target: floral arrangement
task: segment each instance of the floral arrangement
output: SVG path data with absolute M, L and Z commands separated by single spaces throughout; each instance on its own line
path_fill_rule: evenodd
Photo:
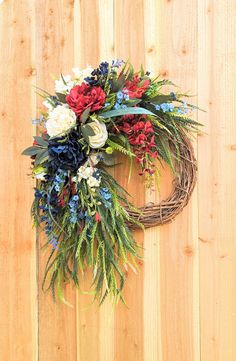
M 136 210 L 127 193 L 117 182 L 108 171 L 108 167 L 115 165 L 114 158 L 120 152 L 129 158 L 131 167 L 133 159 L 139 165 L 139 176 L 143 176 L 148 187 L 152 186 L 154 178 L 158 178 L 160 165 L 165 162 L 175 171 L 174 164 L 179 161 L 179 150 L 183 137 L 197 130 L 198 124 L 189 115 L 195 107 L 185 102 L 186 95 L 178 92 L 164 93 L 162 88 L 166 85 L 173 85 L 170 81 L 152 77 L 142 68 L 136 73 L 131 64 L 113 60 L 111 63 L 103 62 L 95 69 L 89 67 L 83 70 L 73 69 L 74 76 L 66 75 L 55 81 L 55 94 L 52 95 L 40 89 L 39 93 L 45 98 L 43 104 L 47 109 L 36 122 L 39 126 L 39 135 L 34 137 L 33 145 L 22 152 L 32 158 L 32 175 L 38 180 L 32 207 L 32 214 L 35 226 L 42 228 L 47 236 L 47 246 L 52 247 L 46 266 L 43 288 L 51 288 L 54 297 L 56 292 L 61 300 L 65 302 L 62 290 L 62 282 L 71 280 L 79 287 L 82 273 L 88 268 L 92 269 L 94 295 L 101 304 L 107 295 L 112 295 L 114 301 L 123 300 L 122 292 L 125 281 L 125 272 L 127 268 L 136 269 L 136 260 L 140 257 L 139 246 L 134 239 L 130 225 L 134 224 L 142 228 L 142 224 L 129 215 L 129 210 Z

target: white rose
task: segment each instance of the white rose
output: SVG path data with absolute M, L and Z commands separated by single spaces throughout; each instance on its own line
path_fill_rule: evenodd
M 63 135 L 65 133 L 71 128 L 76 125 L 76 116 L 74 112 L 65 106 L 63 105 L 59 105 L 56 107 L 48 113 L 48 117 L 46 122 L 46 126 L 47 132 L 50 137 L 54 137 L 59 135 Z
M 55 89 L 56 93 L 66 94 L 67 93 L 73 88 L 74 84 L 75 83 L 71 80 L 71 76 L 69 75 L 63 75 L 63 80 L 62 77 L 58 80 L 55 80 Z
M 80 84 L 79 85 L 83 82 L 86 77 L 90 77 L 93 70 L 94 70 L 91 66 L 87 66 L 87 68 L 80 70 L 82 69 L 77 68 L 73 68 L 72 70 L 74 74 L 74 78 L 76 79 L 76 84 Z
M 100 148 L 104 146 L 108 137 L 108 133 L 105 124 L 100 122 L 97 120 L 94 121 L 88 124 L 92 129 L 94 133 L 94 135 L 93 136 L 89 136 L 89 143 L 90 147 L 96 149 L 96 148 Z

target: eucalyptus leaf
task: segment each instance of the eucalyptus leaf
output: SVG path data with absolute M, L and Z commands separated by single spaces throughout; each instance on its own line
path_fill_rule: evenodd
M 102 162 L 107 166 L 113 166 L 114 164 L 114 162 L 115 158 L 113 154 L 108 154 L 104 152 L 102 152 Z
M 82 114 L 80 118 L 81 122 L 84 123 L 85 123 L 88 118 L 91 108 L 92 107 L 90 107 L 86 109 Z
M 38 154 L 42 149 L 41 147 L 36 146 L 32 146 L 27 148 L 22 152 L 22 155 L 31 156 Z
M 128 107 L 126 108 L 119 109 L 108 111 L 109 112 L 100 113 L 100 115 L 104 118 L 114 117 L 131 114 L 143 114 L 154 115 L 155 117 L 155 114 L 144 108 L 138 107 Z
M 36 155 L 35 162 L 35 166 L 36 166 L 43 163 L 48 157 L 48 150 L 42 149 L 44 150 L 42 150 Z
M 37 136 L 34 136 L 34 138 L 38 145 L 42 146 L 43 147 L 47 147 L 48 146 L 48 142 L 41 137 Z
M 87 124 L 83 126 L 82 125 L 81 130 L 83 135 L 86 140 L 88 140 L 89 136 L 91 136 L 95 135 L 94 131 L 93 130 L 89 124 Z

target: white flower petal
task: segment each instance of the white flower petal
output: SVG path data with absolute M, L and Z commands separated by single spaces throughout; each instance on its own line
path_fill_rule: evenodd
M 50 137 L 52 137 L 65 134 L 65 133 L 75 125 L 76 125 L 76 116 L 74 112 L 65 106 L 63 105 L 59 105 L 49 112 L 47 122 L 46 121 L 46 126 L 47 132 Z

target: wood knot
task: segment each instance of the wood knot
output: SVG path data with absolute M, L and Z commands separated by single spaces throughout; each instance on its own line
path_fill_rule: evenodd
M 184 249 L 183 250 L 185 255 L 189 257 L 193 256 L 194 252 L 193 247 L 188 245 L 189 246 L 184 247 Z
M 160 75 L 164 77 L 168 76 L 168 74 L 169 74 L 167 70 L 164 70 L 160 72 Z
M 148 48 L 147 53 L 150 53 L 154 51 L 155 47 L 153 46 L 152 46 Z
M 65 43 L 65 39 L 66 38 L 62 37 L 60 43 L 61 47 L 64 47 Z
M 35 68 L 31 67 L 27 69 L 26 68 L 25 75 L 27 77 L 36 76 L 37 72 Z

